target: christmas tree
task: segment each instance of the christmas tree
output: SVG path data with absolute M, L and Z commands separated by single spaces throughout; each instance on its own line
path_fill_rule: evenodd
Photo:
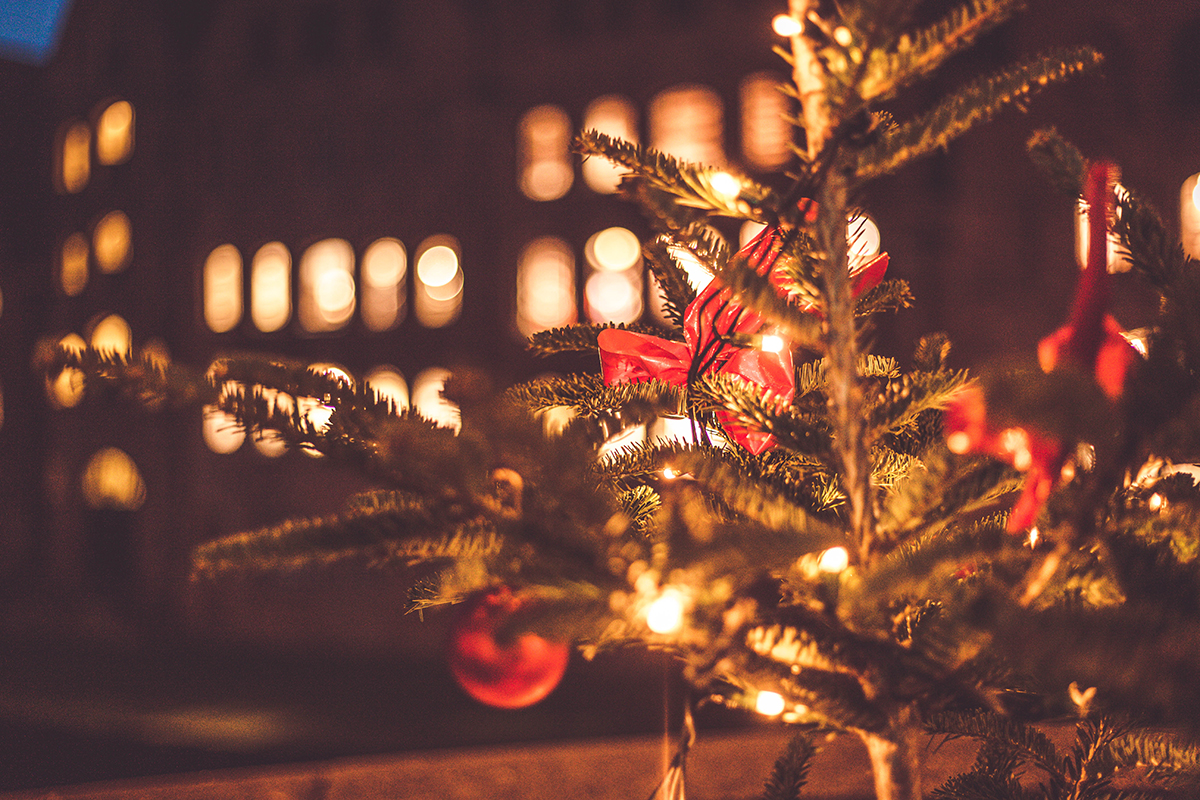
M 556 686 L 573 645 L 589 656 L 622 646 L 664 649 L 681 661 L 694 699 L 774 716 L 799 732 L 765 786 L 768 799 L 800 797 L 818 733 L 834 731 L 859 737 L 870 755 L 878 798 L 920 798 L 919 760 L 931 736 L 973 737 L 981 743 L 975 766 L 927 795 L 948 798 L 1116 798 L 1195 792 L 1200 764 L 1186 737 L 1200 707 L 1193 637 L 1200 628 L 1196 487 L 1187 466 L 1200 460 L 1200 274 L 1137 194 L 1116 186 L 1116 166 L 1090 160 L 1050 130 L 1036 133 L 1028 147 L 1053 187 L 1087 204 L 1088 254 L 1069 317 L 1032 352 L 968 372 L 950 367 L 947 337 L 932 333 L 917 341 L 907 362 L 870 352 L 873 320 L 918 302 L 865 241 L 855 201 L 866 183 L 933 152 L 1009 105 L 1101 61 L 1090 49 L 1042 54 L 966 85 L 911 119 L 893 119 L 881 107 L 1016 11 L 1012 0 L 971 0 L 930 25 L 914 26 L 916 0 L 794 1 L 777 23 L 791 45 L 779 54 L 792 67 L 797 157 L 788 172 L 767 183 L 585 131 L 575 145 L 582 157 L 610 159 L 626 173 L 621 192 L 644 208 L 656 233 L 642 248 L 661 292 L 668 325 L 580 325 L 536 333 L 529 344 L 537 354 L 597 353 L 600 370 L 496 389 L 490 376 L 457 374 L 446 391 L 461 411 L 461 431 L 438 426 L 342 374 L 263 356 L 221 358 L 202 373 L 137 353 L 59 351 L 51 368 L 81 370 L 90 392 L 123 391 L 148 404 L 216 405 L 250 431 L 357 466 L 379 489 L 350 499 L 343 514 L 243 533 L 205 545 L 195 553 L 196 580 L 224 570 L 287 569 L 358 556 L 420 568 L 414 608 L 462 603 L 447 666 L 470 695 L 500 708 L 534 704 Z M 1108 251 L 1113 236 L 1136 274 L 1161 296 L 1159 319 L 1141 337 L 1125 333 L 1108 313 Z M 709 225 L 714 216 L 759 223 L 763 231 L 735 253 Z M 683 797 L 683 769 L 694 734 L 689 707 L 676 757 L 658 794 Z M 1060 754 L 1036 723 L 1077 716 L 1076 741 Z M 693 287 L 683 263 L 702 264 L 707 279 Z M 1178 739 L 1137 726 L 1172 725 L 1185 736 Z

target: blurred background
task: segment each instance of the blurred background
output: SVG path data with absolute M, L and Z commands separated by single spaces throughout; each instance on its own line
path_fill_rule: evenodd
M 536 361 L 523 350 L 525 334 L 575 321 L 656 319 L 656 294 L 636 244 L 649 231 L 634 208 L 614 197 L 616 174 L 603 163 L 581 163 L 567 152 L 573 132 L 591 127 L 696 161 L 725 165 L 766 181 L 787 164 L 786 99 L 774 88 L 788 77 L 770 24 L 780 0 L 12 0 L 0 12 L 0 776 L 0 790 L 199 769 L 455 745 L 640 731 L 662 726 L 665 694 L 678 704 L 677 677 L 658 656 L 624 654 L 573 665 L 565 684 L 540 707 L 504 713 L 471 704 L 454 686 L 441 661 L 444 615 L 407 615 L 403 571 L 356 563 L 293 573 L 188 580 L 188 553 L 198 542 L 294 516 L 330 513 L 364 483 L 333 465 L 244 436 L 217 415 L 83 400 L 76 375 L 49 382 L 31 366 L 37 352 L 62 344 L 131 347 L 202 368 L 221 353 L 260 350 L 332 365 L 438 416 L 437 391 L 449 370 L 482 367 L 502 385 L 548 372 L 596 368 L 596 359 Z M 899 118 L 919 111 L 971 76 L 1056 45 L 1092 44 L 1108 57 L 1102 70 L 1047 91 L 929 159 L 868 187 L 858 199 L 891 257 L 890 275 L 909 280 L 918 304 L 873 331 L 875 350 L 905 359 L 921 333 L 948 331 L 957 367 L 1032 351 L 1065 315 L 1077 270 L 1075 205 L 1038 176 L 1023 148 L 1034 129 L 1052 125 L 1092 157 L 1119 161 L 1126 185 L 1152 202 L 1194 255 L 1200 247 L 1200 214 L 1193 196 L 1200 164 L 1200 10 L 1193 0 L 1038 2 L 892 106 Z M 1115 314 L 1128 330 L 1146 323 L 1154 298 L 1126 275 L 1117 275 Z M 714 225 L 735 245 L 747 232 L 719 220 Z M 925 10 L 931 20 L 951 5 L 934 1 Z

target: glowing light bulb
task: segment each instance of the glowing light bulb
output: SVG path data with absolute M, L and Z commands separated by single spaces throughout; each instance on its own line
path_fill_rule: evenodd
M 755 711 L 766 716 L 776 716 L 780 714 L 785 710 L 786 704 L 784 699 L 779 693 L 768 691 L 759 691 L 755 700 Z
M 1200 212 L 1200 180 L 1198 180 L 1192 191 L 1192 202 L 1196 209 Z
M 1040 533 L 1037 527 L 1032 527 L 1029 533 L 1028 543 L 1031 549 L 1035 547 L 1040 539 Z
M 667 589 L 648 606 L 646 614 L 646 625 L 652 632 L 663 635 L 675 634 L 683 627 L 684 611 L 683 600 L 676 590 Z
M 711 184 L 713 188 L 721 197 L 727 201 L 735 200 L 740 194 L 742 189 L 741 181 L 735 176 L 727 172 L 721 171 L 713 174 L 711 178 Z
M 1165 504 L 1165 498 L 1160 493 L 1154 493 L 1147 499 L 1147 507 L 1152 511 L 1158 512 Z
M 946 442 L 947 447 L 952 453 L 959 454 L 966 454 L 971 448 L 971 437 L 965 432 L 959 431 L 951 434 L 947 437 Z
M 838 26 L 833 33 L 833 37 L 838 44 L 844 47 L 848 47 L 853 41 L 853 34 L 846 26 Z
M 785 343 L 783 338 L 777 335 L 766 334 L 761 337 L 761 349 L 765 352 L 774 353 L 778 353 L 783 351 L 785 347 Z
M 780 14 L 772 19 L 772 28 L 777 35 L 784 37 L 789 37 L 798 35 L 802 32 L 803 27 L 799 20 L 787 14 Z
M 675 478 L 679 476 L 679 472 L 669 467 L 662 469 L 662 475 L 665 479 L 670 480 Z
M 838 546 L 825 550 L 818 559 L 818 570 L 822 572 L 831 573 L 836 573 L 844 571 L 849 566 L 849 551 L 844 547 Z

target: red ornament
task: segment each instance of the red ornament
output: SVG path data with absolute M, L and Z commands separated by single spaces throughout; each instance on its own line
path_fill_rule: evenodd
M 509 709 L 522 708 L 539 702 L 557 686 L 565 672 L 569 658 L 569 644 L 562 642 L 552 642 L 528 631 L 503 644 L 497 638 L 497 631 L 528 601 L 515 595 L 506 586 L 476 594 L 467 601 L 451 632 L 449 667 L 456 681 L 473 698 L 488 705 Z

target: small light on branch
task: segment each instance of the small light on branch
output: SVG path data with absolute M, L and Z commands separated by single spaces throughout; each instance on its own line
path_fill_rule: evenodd
M 755 710 L 759 713 L 765 716 L 776 716 L 780 714 L 785 710 L 786 704 L 784 699 L 779 693 L 768 691 L 759 691 L 756 697 L 755 704 Z
M 828 573 L 838 573 L 844 571 L 849 566 L 849 555 L 848 550 L 844 547 L 838 546 L 825 550 L 818 559 L 818 571 Z
M 743 187 L 741 181 L 731 173 L 723 171 L 712 173 L 711 179 L 710 179 L 713 190 L 725 200 L 729 202 L 736 200 L 741 193 Z
M 791 37 L 800 34 L 803 29 L 802 23 L 794 17 L 788 14 L 778 14 L 772 21 L 772 28 L 775 33 L 782 37 Z
M 678 591 L 671 589 L 667 589 L 650 604 L 646 613 L 646 625 L 652 632 L 662 635 L 668 635 L 676 633 L 683 628 L 684 610 L 683 600 Z

